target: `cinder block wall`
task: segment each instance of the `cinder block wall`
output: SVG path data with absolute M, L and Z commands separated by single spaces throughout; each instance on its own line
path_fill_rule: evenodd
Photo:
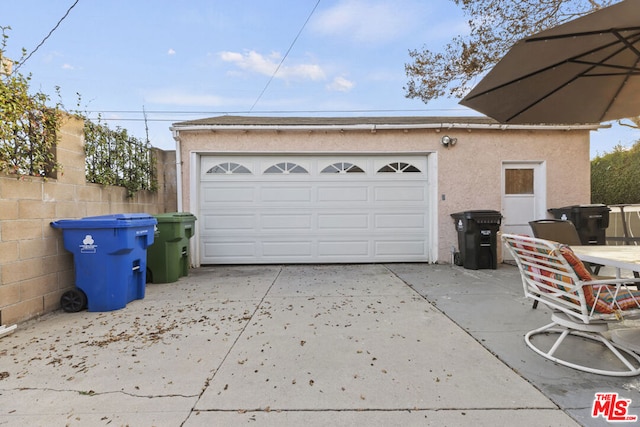
M 124 188 L 85 183 L 85 167 L 83 121 L 68 116 L 60 129 L 57 150 L 57 159 L 63 168 L 56 178 L 45 179 L 30 177 L 16 179 L 15 175 L 0 175 L 0 325 L 7 325 L 27 320 L 59 308 L 59 302 L 61 294 L 74 286 L 73 257 L 64 249 L 61 230 L 50 228 L 50 222 L 59 219 L 118 213 L 145 212 L 151 214 L 176 211 L 177 207 L 176 194 L 175 152 L 157 150 L 158 168 L 158 192 L 140 191 L 132 198 L 128 198 Z

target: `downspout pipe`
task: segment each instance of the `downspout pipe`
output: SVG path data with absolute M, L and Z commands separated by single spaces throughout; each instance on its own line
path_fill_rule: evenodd
M 175 141 L 176 151 L 176 181 L 177 189 L 176 187 L 177 207 L 177 212 L 183 212 L 183 203 L 182 196 L 183 192 L 182 187 L 182 172 L 181 149 L 179 135 L 179 133 L 176 129 L 172 128 L 172 134 Z

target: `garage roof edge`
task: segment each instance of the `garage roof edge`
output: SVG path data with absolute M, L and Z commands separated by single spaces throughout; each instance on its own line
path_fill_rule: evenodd
M 371 131 L 389 129 L 461 129 L 532 130 L 594 130 L 608 126 L 599 124 L 566 124 L 562 125 L 526 124 L 504 124 L 487 117 L 342 117 L 256 117 L 234 116 L 221 116 L 204 119 L 173 123 L 171 130 L 175 132 L 203 130 L 289 130 L 293 131 L 308 130 L 367 130 Z

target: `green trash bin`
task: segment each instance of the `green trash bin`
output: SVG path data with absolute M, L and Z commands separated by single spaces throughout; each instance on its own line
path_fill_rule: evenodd
M 196 218 L 193 214 L 186 212 L 173 212 L 153 216 L 157 219 L 157 229 L 155 233 L 155 242 L 147 250 L 147 281 L 154 283 L 168 283 L 177 281 L 180 277 L 187 276 L 189 267 L 189 239 L 193 236 Z

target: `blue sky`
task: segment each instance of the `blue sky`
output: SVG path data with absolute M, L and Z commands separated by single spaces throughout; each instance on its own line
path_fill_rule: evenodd
M 54 88 L 58 85 L 66 109 L 87 111 L 92 118 L 99 112 L 111 128 L 121 126 L 138 138 L 145 138 L 144 108 L 152 144 L 163 149 L 175 149 L 169 128 L 173 122 L 226 114 L 325 116 L 386 115 L 458 116 L 478 114 L 458 104 L 458 100 L 445 98 L 428 103 L 405 98 L 403 87 L 407 82 L 403 65 L 410 60 L 408 50 L 425 46 L 437 51 L 454 37 L 467 31 L 466 19 L 451 0 L 321 0 L 316 8 L 317 0 L 79 0 L 59 26 L 20 68 L 20 73 L 32 75 L 31 87 L 58 99 Z M 29 54 L 39 45 L 76 0 L 2 0 L 0 26 L 10 26 L 7 56 L 19 59 L 23 47 Z M 629 146 L 640 137 L 640 132 L 617 127 L 592 133 L 592 155 L 609 151 L 618 143 Z

